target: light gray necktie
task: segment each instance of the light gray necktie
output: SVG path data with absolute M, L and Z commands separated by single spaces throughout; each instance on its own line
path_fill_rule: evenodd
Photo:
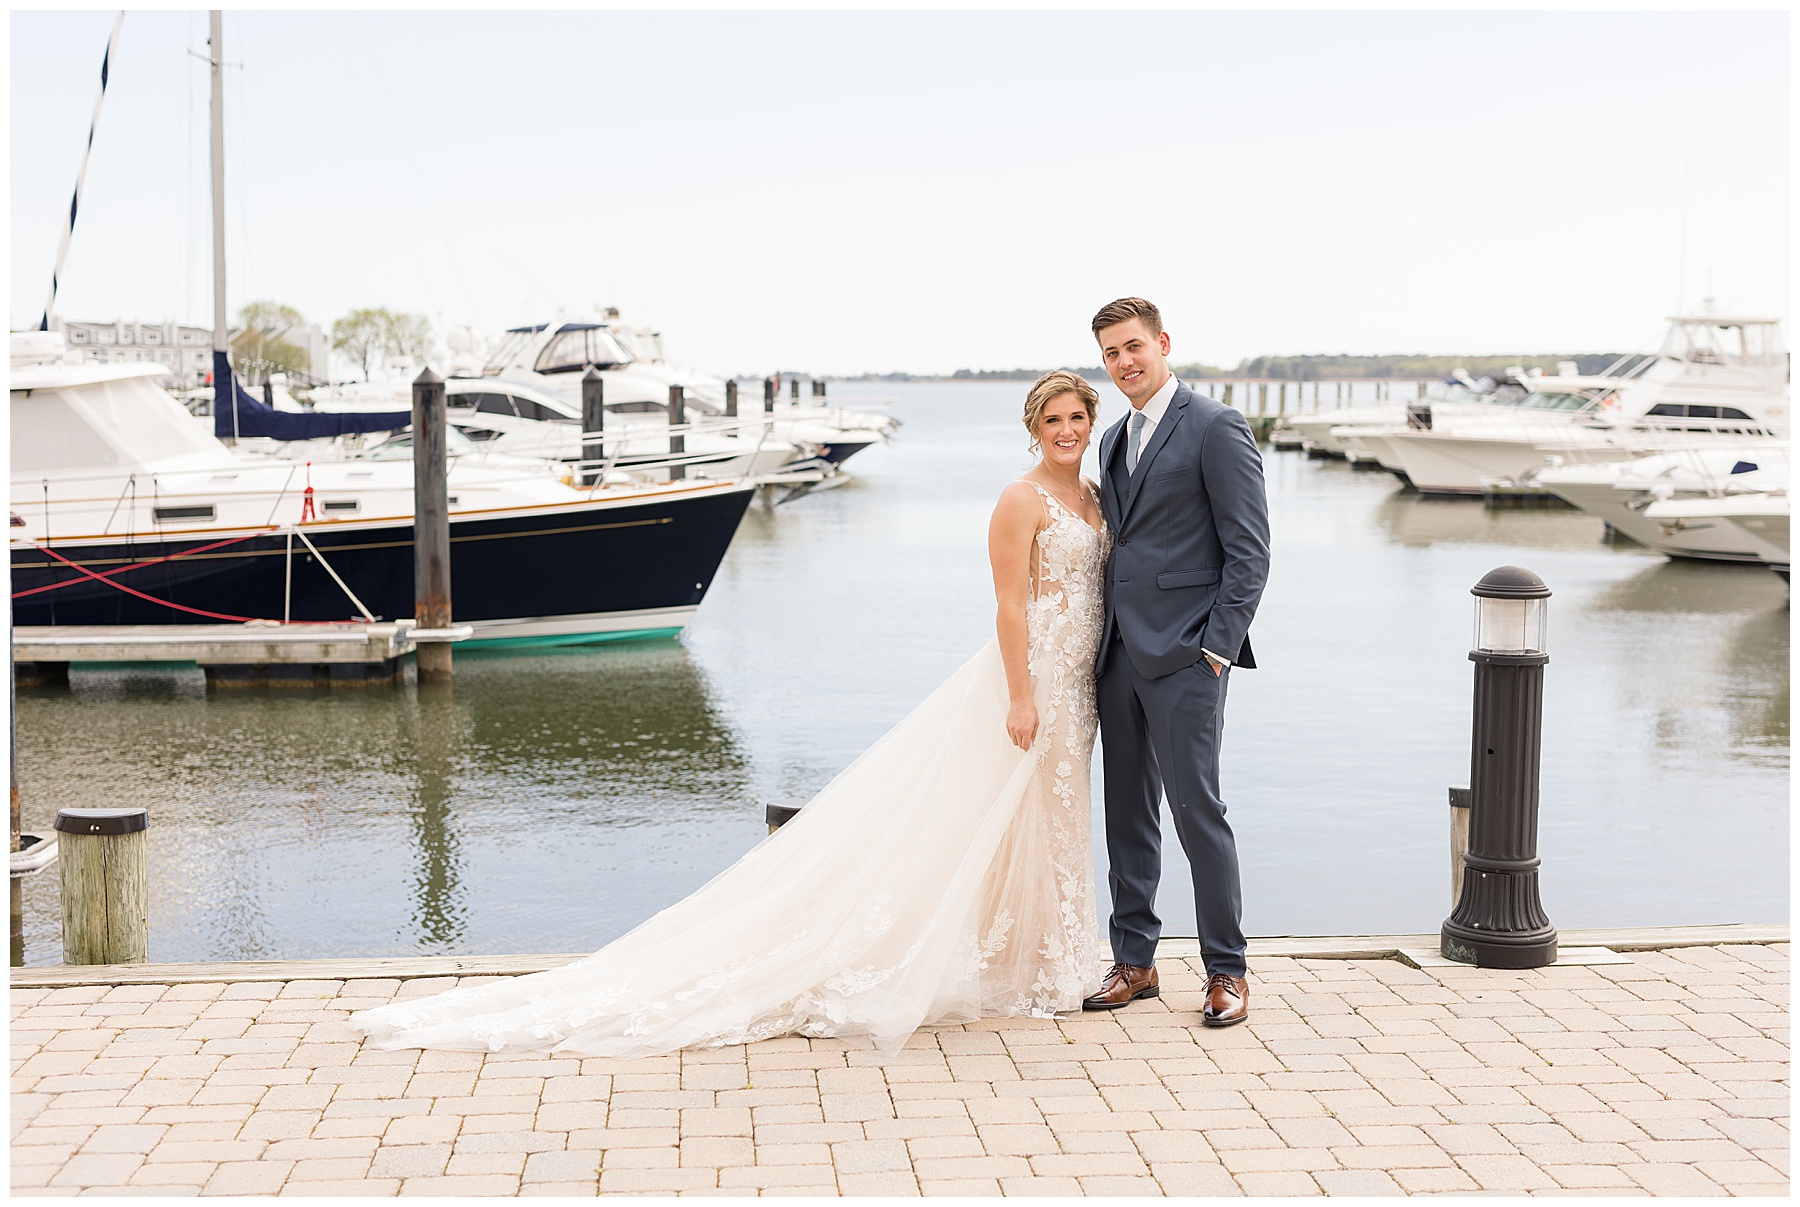
M 1128 475 L 1134 472 L 1138 461 L 1140 440 L 1145 421 L 1144 413 L 1140 410 L 1134 412 L 1129 423 L 1126 462 Z

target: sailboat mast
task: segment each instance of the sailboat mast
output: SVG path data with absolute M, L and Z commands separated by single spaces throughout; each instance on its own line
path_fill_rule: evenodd
M 226 286 L 223 85 L 222 11 L 212 10 L 210 14 L 209 54 L 211 73 L 211 179 L 213 224 L 214 408 L 224 405 L 231 406 L 233 439 L 237 437 L 237 407 L 229 367 Z

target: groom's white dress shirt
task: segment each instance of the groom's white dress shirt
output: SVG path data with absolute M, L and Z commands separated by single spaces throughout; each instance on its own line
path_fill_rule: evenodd
M 1143 450 L 1148 448 L 1152 436 L 1163 417 L 1180 383 L 1172 373 L 1165 382 L 1138 410 L 1144 420 L 1138 435 L 1136 448 L 1132 451 L 1132 465 L 1140 464 Z M 1231 660 L 1203 647 L 1204 654 L 1222 666 L 1232 666 Z M 1131 421 L 1128 416 L 1126 440 L 1130 440 Z

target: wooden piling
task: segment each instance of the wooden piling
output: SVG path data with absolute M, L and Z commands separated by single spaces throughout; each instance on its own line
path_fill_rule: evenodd
M 790 398 L 797 406 L 800 398 L 800 382 L 798 376 L 790 379 Z
M 144 807 L 60 810 L 53 827 L 57 830 L 61 884 L 63 958 L 66 965 L 147 963 L 148 910 L 147 811 Z
M 1223 388 L 1223 396 L 1221 401 L 1227 406 L 1232 406 L 1233 400 L 1233 383 L 1225 382 Z
M 601 480 L 601 465 L 605 458 L 604 435 L 605 418 L 604 399 L 604 378 L 596 368 L 590 366 L 583 375 L 581 382 L 582 414 L 582 432 L 594 438 L 589 442 L 583 442 L 581 457 L 588 467 L 583 470 L 581 479 L 584 486 L 593 486 Z
M 670 428 L 685 424 L 685 388 L 677 385 L 669 387 L 669 402 L 668 407 Z M 681 456 L 685 454 L 685 434 L 671 434 L 670 439 L 670 455 Z M 670 481 L 683 480 L 686 475 L 686 466 L 677 464 L 670 467 Z
M 737 380 L 733 379 L 726 382 L 725 408 L 725 415 L 729 418 L 736 418 L 739 414 L 739 386 Z
M 1285 415 L 1287 408 L 1288 383 L 1284 381 L 1278 385 L 1278 415 Z
M 821 399 L 826 398 L 826 383 L 824 379 L 814 378 L 812 382 L 812 388 L 811 392 L 813 397 Z
M 1462 894 L 1465 864 L 1464 859 L 1468 846 L 1471 792 L 1469 786 L 1451 786 L 1449 790 L 1450 818 L 1450 856 L 1451 908 L 1453 912 Z
M 415 618 L 418 628 L 442 630 L 452 626 L 451 573 L 447 489 L 446 402 L 444 380 L 427 367 L 413 383 L 413 441 L 415 480 L 414 519 Z M 419 645 L 415 654 L 419 683 L 448 682 L 452 676 L 451 644 L 439 641 Z
M 763 409 L 765 414 L 773 414 L 777 392 L 774 377 L 766 377 L 763 382 Z
M 1258 398 L 1258 416 L 1266 416 L 1268 407 L 1268 397 L 1269 387 L 1267 381 L 1259 383 Z
M 768 828 L 768 833 L 773 834 L 783 825 L 798 815 L 805 803 L 805 799 L 788 798 L 769 802 L 765 808 L 765 821 Z

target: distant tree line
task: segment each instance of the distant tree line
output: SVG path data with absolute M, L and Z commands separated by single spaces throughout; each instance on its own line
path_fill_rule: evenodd
M 1553 374 L 1561 362 L 1574 361 L 1582 374 L 1598 373 L 1627 355 L 1618 353 L 1567 353 L 1538 355 L 1438 356 L 1419 354 L 1374 355 L 1370 356 L 1336 355 L 1268 356 L 1247 358 L 1229 373 L 1208 366 L 1192 365 L 1176 369 L 1177 375 L 1201 377 L 1230 376 L 1279 380 L 1416 379 L 1441 378 L 1460 368 L 1474 377 L 1495 376 L 1512 367 L 1539 368 Z
M 291 306 L 270 300 L 247 302 L 238 312 L 238 333 L 231 338 L 231 349 L 236 370 L 248 382 L 257 382 L 279 372 L 302 377 L 312 373 L 306 350 L 289 341 L 288 336 L 307 323 L 301 313 Z M 359 368 L 366 382 L 371 365 L 383 356 L 403 357 L 422 364 L 430 352 L 432 334 L 429 320 L 423 315 L 380 308 L 355 309 L 331 324 L 330 346 Z
M 1241 378 L 1306 381 L 1365 379 L 1438 379 L 1460 368 L 1474 377 L 1497 376 L 1509 368 L 1540 369 L 1553 374 L 1561 363 L 1574 361 L 1583 375 L 1598 373 L 1632 355 L 1616 353 L 1571 353 L 1536 355 L 1433 356 L 1424 354 L 1260 356 L 1243 360 L 1233 370 L 1199 363 L 1170 366 L 1176 375 L 1187 380 Z M 1032 381 L 1051 370 L 1018 368 L 1007 370 L 981 370 L 959 369 L 948 376 L 897 372 L 865 374 L 852 380 L 891 381 Z M 1100 366 L 1063 367 L 1093 382 L 1108 378 Z

